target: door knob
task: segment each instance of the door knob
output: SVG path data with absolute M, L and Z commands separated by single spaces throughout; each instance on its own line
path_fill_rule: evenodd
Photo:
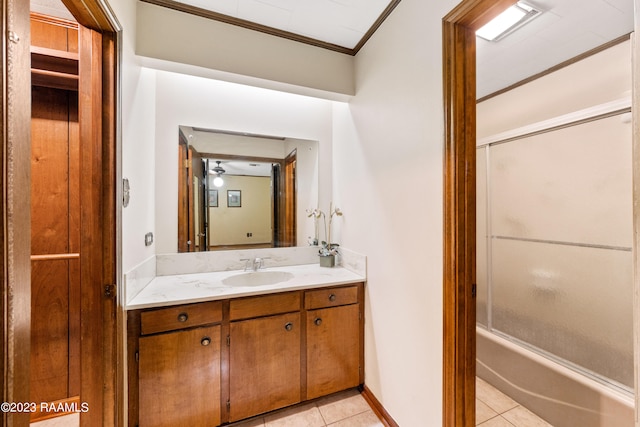
M 314 321 L 314 323 L 315 325 L 320 326 L 322 323 L 322 319 L 320 318 L 316 318 Z
M 285 330 L 290 331 L 293 329 L 293 324 L 291 322 L 287 322 L 285 325 Z
M 202 346 L 206 346 L 210 345 L 211 341 L 212 340 L 208 337 L 203 337 L 201 340 L 201 344 Z
M 181 322 L 186 322 L 188 319 L 188 314 L 186 313 L 180 313 L 177 318 L 178 321 Z

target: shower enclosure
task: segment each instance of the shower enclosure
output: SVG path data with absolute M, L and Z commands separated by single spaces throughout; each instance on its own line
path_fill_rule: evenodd
M 477 152 L 477 315 L 478 332 L 477 367 L 478 374 L 556 426 L 633 426 L 633 376 L 632 183 L 630 105 L 627 101 L 607 104 L 598 109 L 585 111 L 514 132 L 479 141 Z

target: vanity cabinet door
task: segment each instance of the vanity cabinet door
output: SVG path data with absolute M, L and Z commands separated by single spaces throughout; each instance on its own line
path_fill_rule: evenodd
M 307 337 L 306 357 L 307 367 L 307 399 L 311 399 L 360 385 L 360 344 L 361 336 L 360 331 L 359 304 L 353 304 L 344 306 L 307 311 L 306 327 Z
M 301 316 L 300 312 L 279 315 L 239 321 L 230 323 L 229 356 L 229 380 L 230 388 L 229 413 L 231 422 L 301 402 Z
M 141 337 L 139 341 L 139 427 L 156 427 L 160 426 L 175 427 L 205 427 L 216 426 L 221 423 L 220 406 L 220 345 L 221 327 L 219 325 Z

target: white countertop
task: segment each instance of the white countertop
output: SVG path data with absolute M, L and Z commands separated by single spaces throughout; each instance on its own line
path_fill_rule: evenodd
M 231 298 L 296 290 L 318 287 L 364 282 L 366 278 L 341 267 L 327 268 L 314 264 L 267 268 L 259 271 L 282 271 L 292 273 L 293 277 L 286 281 L 271 285 L 251 286 L 227 286 L 221 282 L 228 277 L 245 273 L 241 270 L 203 273 L 185 274 L 156 277 L 125 306 L 127 310 L 166 306 Z

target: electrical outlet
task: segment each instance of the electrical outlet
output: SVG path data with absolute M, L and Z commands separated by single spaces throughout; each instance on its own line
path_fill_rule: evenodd
M 248 232 L 247 235 L 247 237 L 252 237 L 252 233 L 250 232 Z
M 145 235 L 145 246 L 150 246 L 153 242 L 153 234 L 154 233 L 150 232 L 146 234 Z

